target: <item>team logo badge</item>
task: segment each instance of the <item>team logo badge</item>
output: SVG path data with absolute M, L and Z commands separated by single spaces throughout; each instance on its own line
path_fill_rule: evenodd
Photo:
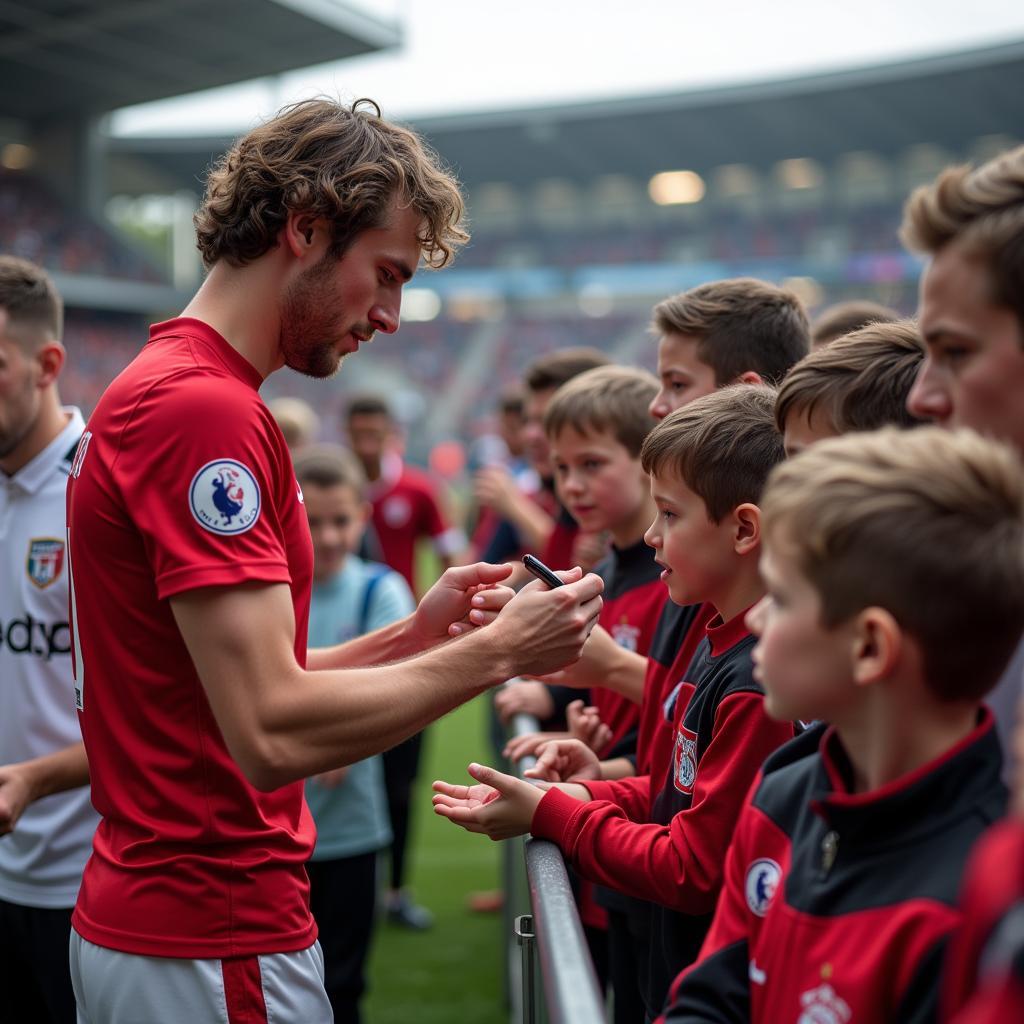
M 408 500 L 402 496 L 396 496 L 387 499 L 383 505 L 382 512 L 385 523 L 390 527 L 396 529 L 403 527 L 411 520 L 412 509 Z
M 751 863 L 747 871 L 745 885 L 745 895 L 748 906 L 753 913 L 761 917 L 765 916 L 781 880 L 782 872 L 778 863 L 770 858 L 760 858 Z
M 673 778 L 676 789 L 687 794 L 692 794 L 694 784 L 697 772 L 696 753 L 696 735 L 688 730 L 684 726 L 680 726 L 676 736 L 676 740 L 674 752 L 674 767 Z
M 800 996 L 801 1012 L 797 1024 L 847 1024 L 852 1016 L 852 1011 L 846 1002 L 838 996 L 832 987 L 826 983 L 804 993 Z
M 63 540 L 51 538 L 32 538 L 29 543 L 26 566 L 28 576 L 32 583 L 40 589 L 45 589 L 56 581 L 60 576 L 63 566 L 65 554 L 65 544 Z
M 613 626 L 611 630 L 612 637 L 619 646 L 629 651 L 636 652 L 638 648 L 638 643 L 641 631 L 638 627 L 630 625 L 624 621 Z
M 208 462 L 193 477 L 189 490 L 190 510 L 196 521 L 205 529 L 215 534 L 230 535 L 244 533 L 254 525 L 259 518 L 261 507 L 261 497 L 259 487 L 253 474 L 244 464 L 231 459 L 221 459 Z

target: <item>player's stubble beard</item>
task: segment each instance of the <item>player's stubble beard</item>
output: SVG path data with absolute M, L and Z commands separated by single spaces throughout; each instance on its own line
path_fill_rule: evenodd
M 33 383 L 30 375 L 26 374 L 23 388 L 16 394 L 10 397 L 0 408 L 0 459 L 5 458 L 16 450 L 33 429 L 39 414 L 39 408 L 33 409 Z
M 290 285 L 283 298 L 280 333 L 280 343 L 286 366 L 298 372 L 316 379 L 326 379 L 337 373 L 346 354 L 337 352 L 338 342 L 351 330 L 364 337 L 374 332 L 369 325 L 353 324 L 346 330 L 347 315 L 344 309 L 333 296 L 327 282 L 337 268 L 337 257 L 327 253 L 314 265 L 304 272 Z

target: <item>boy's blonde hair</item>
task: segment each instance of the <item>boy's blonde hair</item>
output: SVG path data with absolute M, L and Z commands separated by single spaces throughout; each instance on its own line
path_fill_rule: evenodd
M 950 242 L 957 241 L 984 262 L 991 274 L 991 301 L 1014 311 L 1021 326 L 1021 341 L 1024 345 L 1024 146 L 1020 146 L 989 161 L 976 169 L 966 165 L 946 168 L 932 184 L 916 188 L 906 203 L 900 235 L 905 245 L 913 251 L 934 255 Z
M 268 401 L 267 406 L 282 432 L 288 446 L 293 452 L 313 442 L 319 432 L 320 426 L 319 417 L 309 404 L 301 399 L 286 396 L 282 396 Z
M 582 435 L 594 432 L 609 433 L 630 452 L 631 456 L 638 457 L 645 438 L 657 421 L 649 413 L 649 407 L 659 389 L 658 381 L 651 373 L 640 369 L 618 366 L 602 366 L 584 372 L 574 377 L 556 391 L 545 412 L 543 429 L 552 441 L 569 426 Z
M 774 424 L 775 389 L 764 385 L 740 384 L 724 388 L 687 404 L 661 421 L 648 436 L 641 451 L 641 462 L 645 471 L 656 477 L 675 476 L 703 500 L 710 520 L 718 524 L 738 506 L 745 503 L 758 504 L 770 471 L 785 458 L 782 436 Z
M 658 335 L 682 334 L 696 339 L 698 359 L 713 369 L 717 387 L 734 383 L 743 373 L 755 372 L 766 382 L 777 384 L 793 364 L 808 353 L 809 347 L 809 323 L 805 307 L 794 293 L 754 278 L 736 278 L 707 283 L 666 299 L 654 306 L 652 326 Z
M 365 500 L 367 481 L 361 463 L 351 451 L 336 445 L 323 444 L 306 447 L 294 460 L 295 475 L 301 487 L 309 485 L 324 488 L 343 486 L 352 489 L 359 500 Z
M 808 417 L 820 409 L 837 433 L 872 430 L 889 425 L 908 427 L 920 422 L 907 411 L 906 400 L 924 357 L 924 347 L 916 324 L 911 320 L 868 325 L 814 351 L 794 366 L 779 389 L 776 405 L 776 421 L 780 431 L 784 431 L 787 418 L 796 411 Z
M 978 700 L 996 683 L 1024 631 L 1024 472 L 1015 452 L 966 430 L 950 432 L 931 426 L 909 431 L 892 428 L 822 441 L 774 469 L 763 499 L 764 532 L 795 553 L 800 570 L 820 594 L 823 626 L 831 629 L 872 605 L 886 609 L 921 646 L 928 686 L 940 700 Z

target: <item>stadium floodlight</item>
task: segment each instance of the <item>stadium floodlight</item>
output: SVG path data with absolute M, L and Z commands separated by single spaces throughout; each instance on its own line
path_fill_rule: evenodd
M 441 313 L 442 301 L 437 292 L 428 288 L 406 288 L 403 293 L 401 315 L 403 319 L 409 322 L 426 322 L 434 320 Z
M 702 200 L 705 194 L 706 186 L 700 175 L 691 170 L 657 172 L 650 180 L 648 190 L 651 200 L 658 205 L 694 204 Z
M 9 170 L 24 170 L 33 164 L 35 154 L 31 147 L 20 143 L 9 143 L 0 150 L 0 165 Z
M 823 183 L 824 177 L 822 169 L 815 161 L 808 158 L 793 158 L 780 161 L 776 166 L 776 174 L 779 181 L 785 188 L 794 190 L 811 189 L 819 187 Z

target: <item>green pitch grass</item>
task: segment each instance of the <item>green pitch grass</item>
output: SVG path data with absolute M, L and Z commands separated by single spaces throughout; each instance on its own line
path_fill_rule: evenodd
M 414 803 L 411 884 L 418 901 L 435 913 L 435 928 L 426 932 L 410 932 L 379 921 L 370 966 L 371 991 L 364 1002 L 365 1024 L 505 1024 L 507 1016 L 502 997 L 502 969 L 505 946 L 501 914 L 472 913 L 465 903 L 470 892 L 498 888 L 500 847 L 483 836 L 468 833 L 432 813 L 429 786 L 436 777 L 452 781 L 468 780 L 465 769 L 470 760 L 489 761 L 485 698 L 479 698 L 430 727 Z

